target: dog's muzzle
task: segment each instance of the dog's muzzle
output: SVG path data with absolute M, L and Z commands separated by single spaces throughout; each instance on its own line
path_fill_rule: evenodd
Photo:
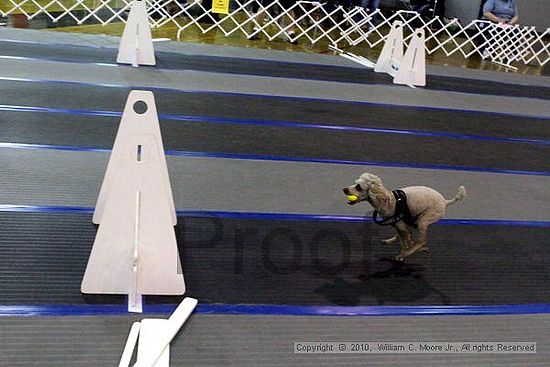
M 354 200 L 347 199 L 349 200 L 347 201 L 348 205 L 354 205 L 360 202 L 361 200 L 358 198 Z
M 345 195 L 346 195 L 348 199 L 347 203 L 350 205 L 353 205 L 361 201 L 359 197 L 357 195 L 351 194 L 350 190 L 348 188 L 344 188 L 343 191 Z

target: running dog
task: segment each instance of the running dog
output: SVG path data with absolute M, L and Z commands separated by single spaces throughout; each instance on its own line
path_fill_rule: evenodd
M 385 188 L 380 178 L 372 173 L 364 173 L 357 179 L 353 185 L 344 188 L 343 192 L 348 196 L 348 204 L 352 205 L 365 200 L 374 208 L 373 221 L 380 225 L 391 225 L 395 227 L 397 235 L 383 241 L 384 244 L 393 244 L 399 240 L 401 244 L 401 252 L 395 256 L 395 260 L 401 261 L 418 251 L 428 251 L 427 242 L 427 230 L 430 224 L 435 223 L 444 216 L 448 206 L 460 201 L 466 197 L 466 190 L 464 186 L 460 186 L 456 197 L 450 200 L 445 199 L 440 193 L 426 186 L 412 186 L 392 191 Z M 417 241 L 413 241 L 412 231 L 415 227 L 418 231 Z

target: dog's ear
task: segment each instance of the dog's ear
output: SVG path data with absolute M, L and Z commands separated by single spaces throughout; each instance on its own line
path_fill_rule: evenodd
M 372 190 L 368 189 L 366 195 L 367 201 L 371 204 L 375 203 L 376 197 L 373 193 Z
M 369 187 L 367 194 L 367 195 L 369 199 L 369 202 L 383 204 L 381 203 L 387 204 L 389 203 L 388 198 L 385 194 L 385 192 L 379 187 L 381 186 L 373 185 Z

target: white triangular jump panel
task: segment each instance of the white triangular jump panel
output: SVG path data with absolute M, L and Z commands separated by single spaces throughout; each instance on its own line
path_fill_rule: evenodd
M 174 228 L 175 214 L 154 99 L 151 92 L 133 91 L 129 97 L 117 136 L 94 216 L 95 222 L 100 223 L 81 286 L 82 293 L 103 294 L 129 294 L 129 310 L 140 311 L 141 294 L 158 295 L 181 295 L 186 291 L 179 258 Z
M 158 149 L 158 155 L 160 159 L 162 186 L 158 188 L 164 193 L 169 204 L 172 225 L 176 225 L 177 220 L 171 187 L 169 179 L 159 122 L 153 92 L 134 90 L 129 94 L 123 114 L 115 140 L 113 148 L 98 198 L 93 217 L 93 223 L 100 224 L 101 222 L 106 203 L 110 196 L 112 187 L 115 177 L 119 176 L 128 159 L 123 152 L 130 150 L 135 148 L 136 144 L 135 138 L 139 135 L 146 136 L 152 136 L 157 143 Z M 146 108 L 145 112 L 141 111 Z
M 129 64 L 137 67 L 139 65 L 156 65 L 152 36 L 147 14 L 145 0 L 134 0 L 132 4 L 120 43 L 116 63 Z
M 377 72 L 383 72 L 395 76 L 401 65 L 403 58 L 403 23 L 400 21 L 395 21 L 392 25 L 392 27 L 374 69 Z
M 171 212 L 168 201 L 161 190 L 163 184 L 161 166 L 161 158 L 158 154 L 159 148 L 152 136 L 135 136 L 137 145 L 121 152 L 128 157 L 128 163 L 120 171 L 113 184 L 93 246 L 84 276 L 81 289 L 83 293 L 103 294 L 152 295 L 179 295 L 184 293 L 185 286 L 178 255 L 175 233 L 172 223 Z M 135 158 L 141 145 L 141 157 L 139 161 Z
M 415 31 L 415 32 L 404 56 L 403 61 L 399 70 L 395 76 L 394 81 L 395 84 L 404 84 L 412 87 L 417 86 L 426 86 L 425 46 L 425 36 L 423 28 Z

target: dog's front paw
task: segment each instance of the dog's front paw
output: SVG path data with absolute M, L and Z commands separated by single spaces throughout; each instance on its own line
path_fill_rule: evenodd
M 394 256 L 394 260 L 399 262 L 403 262 L 405 258 L 405 256 L 404 255 L 400 253 L 400 254 Z

